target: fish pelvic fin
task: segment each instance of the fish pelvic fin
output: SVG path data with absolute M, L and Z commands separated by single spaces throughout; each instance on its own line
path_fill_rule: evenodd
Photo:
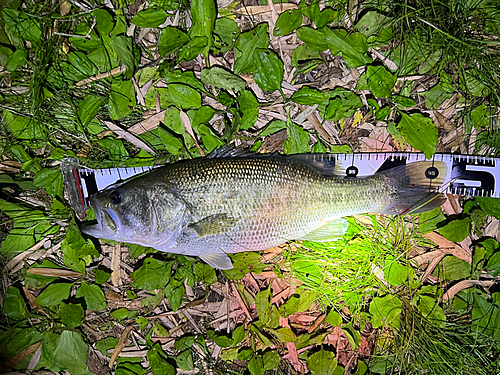
M 390 202 L 382 202 L 381 208 L 374 212 L 382 214 L 396 214 L 419 213 L 431 210 L 440 206 L 444 203 L 446 199 L 443 194 L 437 191 L 445 184 L 445 179 L 447 175 L 447 166 L 445 162 L 429 161 L 423 161 L 395 167 L 376 174 L 385 176 L 388 182 L 395 190 Z
M 348 228 L 348 221 L 341 218 L 330 221 L 326 223 L 322 226 L 318 228 L 299 238 L 301 240 L 305 240 L 319 242 L 328 242 L 337 240 L 343 236 L 347 232 Z
M 217 269 L 226 270 L 233 269 L 233 267 L 231 259 L 226 254 L 222 253 L 209 253 L 198 256 L 202 259 L 202 260 L 212 267 Z

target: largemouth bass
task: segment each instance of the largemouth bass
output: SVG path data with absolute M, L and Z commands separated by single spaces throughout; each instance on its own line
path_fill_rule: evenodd
M 434 190 L 444 183 L 442 176 L 446 176 L 446 164 L 438 162 L 418 162 L 396 167 L 365 178 L 342 178 L 336 171 L 334 161 L 322 160 L 320 153 L 288 156 L 269 156 L 207 157 L 168 165 L 110 187 L 89 198 L 97 219 L 97 225 L 83 225 L 82 231 L 90 236 L 142 245 L 162 251 L 199 257 L 214 268 L 231 269 L 233 264 L 227 254 L 246 251 L 260 251 L 297 239 L 328 241 L 342 236 L 347 228 L 347 222 L 342 217 L 363 213 L 402 214 L 410 211 L 421 212 L 437 207 L 443 203 L 444 198 Z M 426 177 L 426 171 L 433 166 L 442 172 L 438 176 Z

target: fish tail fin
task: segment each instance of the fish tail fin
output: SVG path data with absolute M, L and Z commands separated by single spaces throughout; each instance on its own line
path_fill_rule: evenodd
M 447 166 L 445 162 L 429 161 L 422 161 L 396 167 L 376 173 L 386 177 L 390 185 L 396 188 L 390 202 L 385 202 L 377 213 L 386 214 L 396 214 L 419 213 L 431 210 L 440 206 L 444 203 L 446 199 L 442 193 L 437 190 L 444 185 L 447 174 Z

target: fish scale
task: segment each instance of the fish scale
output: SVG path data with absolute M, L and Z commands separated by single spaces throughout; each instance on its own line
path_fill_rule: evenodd
M 416 207 L 418 212 L 436 207 L 443 201 L 428 202 L 430 197 L 436 198 L 439 194 L 431 192 L 442 183 L 442 179 L 429 180 L 424 174 L 431 164 L 423 162 L 397 167 L 363 178 L 345 179 L 326 168 L 322 169 L 298 158 L 277 156 L 259 157 L 248 156 L 244 157 L 205 158 L 181 162 L 156 169 L 148 173 L 111 187 L 93 196 L 91 200 L 98 221 L 98 225 L 82 227 L 82 231 L 93 236 L 150 246 L 162 251 L 198 256 L 215 267 L 225 269 L 233 267 L 226 254 L 244 251 L 258 251 L 279 245 L 287 241 L 302 238 L 326 240 L 341 235 L 347 227 L 341 217 L 368 212 L 398 214 Z M 332 231 L 334 235 L 325 234 L 326 229 Z M 446 170 L 446 165 L 440 165 L 441 170 Z M 417 206 L 424 198 L 423 207 Z

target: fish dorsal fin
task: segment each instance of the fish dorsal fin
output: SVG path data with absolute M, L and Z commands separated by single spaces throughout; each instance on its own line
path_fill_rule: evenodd
M 344 219 L 340 218 L 329 222 L 319 228 L 316 229 L 304 236 L 299 239 L 306 240 L 318 242 L 328 242 L 337 240 L 343 236 L 347 232 L 348 226 L 348 221 Z
M 213 150 L 207 157 L 210 158 L 219 158 L 240 157 L 247 157 L 256 155 L 252 153 L 248 150 L 245 150 L 237 147 L 234 145 L 226 145 L 218 149 Z
M 222 214 L 217 214 L 206 217 L 195 223 L 189 225 L 190 228 L 195 231 L 198 237 L 203 237 L 212 235 L 216 235 L 222 233 L 227 233 L 227 231 L 232 229 L 233 227 L 239 220 L 229 216 L 225 213 L 220 213 Z
M 209 253 L 198 256 L 202 259 L 202 260 L 212 267 L 217 269 L 226 270 L 233 269 L 233 267 L 231 259 L 226 254 L 222 253 Z
M 334 157 L 336 155 L 319 153 L 316 154 L 310 153 L 306 154 L 298 154 L 287 156 L 287 159 L 293 161 L 301 163 L 323 174 L 328 175 L 343 177 L 344 173 L 341 162 Z

